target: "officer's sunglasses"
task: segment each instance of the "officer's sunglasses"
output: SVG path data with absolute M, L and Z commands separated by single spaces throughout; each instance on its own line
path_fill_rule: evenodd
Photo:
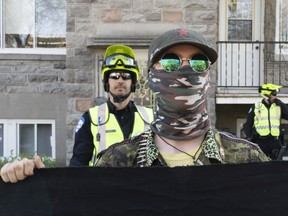
M 119 64 L 129 68 L 133 67 L 133 68 L 137 67 L 136 61 L 132 58 L 123 54 L 114 54 L 112 55 L 107 57 L 104 61 L 104 66 L 109 67 L 115 67 Z
M 273 96 L 277 96 L 277 92 L 271 92 L 272 97 Z
M 116 80 L 117 80 L 121 77 L 123 80 L 127 80 L 131 79 L 131 74 L 127 72 L 112 72 L 111 74 L 110 72 L 109 78 Z
M 180 68 L 184 60 L 188 60 L 189 64 L 196 73 L 202 73 L 208 70 L 210 66 L 211 62 L 209 61 L 208 57 L 203 54 L 196 54 L 189 59 L 187 58 L 180 58 L 177 54 L 173 53 L 167 53 L 161 58 L 160 62 L 163 69 L 167 72 L 172 72 Z

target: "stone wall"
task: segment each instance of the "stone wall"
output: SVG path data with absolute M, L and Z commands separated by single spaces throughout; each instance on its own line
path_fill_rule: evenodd
M 56 93 L 65 93 L 65 81 L 64 72 L 66 67 L 65 56 L 51 55 L 41 55 L 25 54 L 0 54 L 0 92 L 5 94 L 12 93 L 49 93 L 47 94 Z
M 66 126 L 66 108 L 67 106 L 65 85 L 67 77 L 65 72 L 66 64 L 66 56 L 60 55 L 11 54 L 0 54 L 0 119 L 51 119 L 55 120 L 56 126 L 56 158 L 60 165 L 66 165 L 66 134 L 65 130 Z

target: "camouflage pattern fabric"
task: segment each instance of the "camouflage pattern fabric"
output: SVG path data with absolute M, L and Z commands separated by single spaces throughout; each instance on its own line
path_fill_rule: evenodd
M 209 75 L 208 71 L 201 74 L 197 73 L 189 66 L 184 66 L 175 71 L 169 73 L 163 70 L 157 70 L 153 68 L 150 69 L 148 81 L 150 89 L 157 95 L 157 105 L 154 118 L 155 120 L 152 124 L 152 130 L 156 133 L 164 137 L 178 140 L 191 139 L 202 135 L 206 133 L 210 126 L 210 122 L 206 108 L 207 98 L 209 86 Z
M 228 133 L 219 132 L 210 128 L 207 133 L 204 141 L 202 150 L 197 160 L 195 165 L 208 165 L 218 163 L 224 164 L 247 163 L 252 162 L 271 161 L 260 149 L 257 145 L 246 140 L 234 136 Z M 167 164 L 159 152 L 157 146 L 153 143 L 154 134 L 150 129 L 140 135 L 113 145 L 98 154 L 98 159 L 96 162 L 96 166 L 103 167 L 139 167 L 162 166 L 167 166 Z

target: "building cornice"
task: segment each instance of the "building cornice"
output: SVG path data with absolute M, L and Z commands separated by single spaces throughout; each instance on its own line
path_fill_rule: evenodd
M 92 38 L 88 38 L 87 43 L 87 48 L 104 48 L 104 49 L 108 46 L 112 44 L 122 44 L 130 46 L 134 48 L 148 48 L 153 38 L 147 37 L 141 37 L 143 38 L 136 37 L 124 38 L 120 37 L 116 38 L 98 37 L 94 37 Z

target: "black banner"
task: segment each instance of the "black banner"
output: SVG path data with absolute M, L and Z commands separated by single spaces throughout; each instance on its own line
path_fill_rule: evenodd
M 279 162 L 269 162 L 233 165 L 219 165 L 192 167 L 166 168 L 97 168 L 93 167 L 71 168 L 49 168 L 36 170 L 34 176 L 16 184 L 4 183 L 0 180 L 0 216 L 34 216 L 39 215 L 43 216 L 90 215 L 121 215 L 146 216 L 161 215 L 165 216 L 174 215 L 217 215 L 242 216 L 267 215 L 272 216 L 288 214 L 288 162 L 283 161 Z

